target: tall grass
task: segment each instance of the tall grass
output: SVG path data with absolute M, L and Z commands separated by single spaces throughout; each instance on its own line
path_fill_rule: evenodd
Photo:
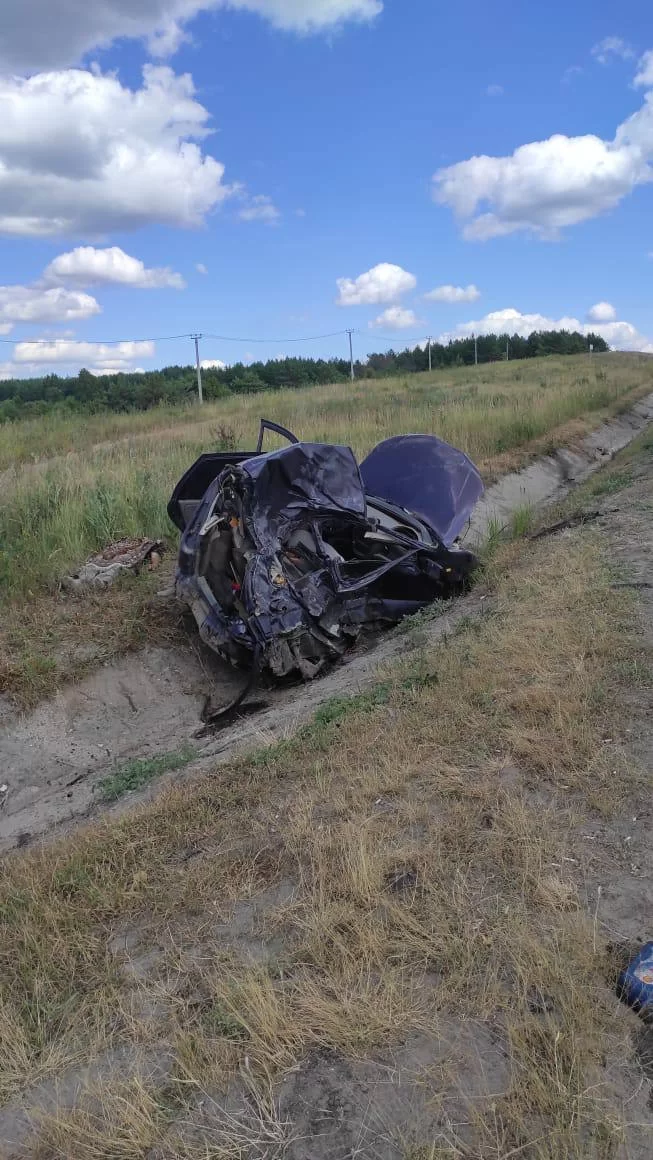
M 283 422 L 292 421 L 317 437 L 332 438 L 335 432 L 359 442 L 355 449 L 365 451 L 380 430 L 405 431 L 407 422 L 427 430 L 432 409 L 453 406 L 466 410 L 475 402 L 492 416 L 516 406 L 529 413 L 535 396 L 546 396 L 547 404 L 555 410 L 557 400 L 559 423 L 579 413 L 574 401 L 582 396 L 581 408 L 603 405 L 617 395 L 653 378 L 653 361 L 642 355 L 596 356 L 590 367 L 585 356 L 529 360 L 524 362 L 451 369 L 424 374 L 303 389 L 235 396 L 208 404 L 201 410 L 193 403 L 156 407 L 147 412 L 69 416 L 55 413 L 45 417 L 0 425 L 0 470 L 94 448 L 116 440 L 140 439 L 156 431 L 169 440 L 180 427 L 185 438 L 225 422 L 235 428 L 243 440 L 251 442 L 260 414 L 273 414 Z M 550 415 L 544 416 L 545 430 L 550 426 Z
M 164 410 L 143 415 L 103 417 L 108 429 L 102 429 L 98 415 L 73 424 L 78 450 L 57 461 L 14 465 L 4 476 L 0 528 L 0 590 L 11 596 L 52 583 L 107 542 L 128 535 L 164 536 L 172 531 L 166 513 L 166 502 L 177 479 L 199 452 L 219 446 L 226 436 L 243 448 L 254 446 L 259 417 L 266 412 L 307 439 L 348 444 L 361 456 L 383 438 L 409 431 L 432 432 L 467 451 L 486 473 L 519 462 L 517 451 L 577 420 L 618 409 L 653 387 L 653 362 L 636 357 L 606 357 L 589 368 L 585 358 L 535 360 L 526 364 L 485 367 L 477 377 L 473 368 L 401 379 L 369 380 L 351 384 L 228 399 L 197 412 Z M 21 455 L 36 439 L 39 425 L 32 420 L 21 443 L 21 424 L 12 425 Z M 108 431 L 129 433 L 131 437 L 99 448 L 91 442 Z M 5 443 L 0 455 L 8 455 L 7 429 L 0 428 Z

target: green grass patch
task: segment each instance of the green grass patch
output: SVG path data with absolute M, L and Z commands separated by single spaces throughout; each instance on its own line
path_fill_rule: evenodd
M 598 477 L 589 484 L 589 494 L 596 497 L 610 495 L 614 494 L 626 487 L 630 486 L 633 481 L 633 473 L 628 468 L 605 473 L 600 473 Z
M 512 539 L 521 539 L 528 535 L 533 528 L 534 518 L 533 507 L 529 504 L 523 504 L 516 509 L 512 514 L 510 525 L 510 535 Z
M 197 756 L 197 748 L 190 746 L 186 746 L 175 752 L 166 753 L 150 758 L 134 759 L 118 767 L 111 776 L 102 780 L 99 785 L 103 798 L 106 802 L 114 802 L 126 794 L 142 788 L 160 775 L 184 768 Z

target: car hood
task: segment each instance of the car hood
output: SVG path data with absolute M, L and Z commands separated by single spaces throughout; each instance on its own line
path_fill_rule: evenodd
M 484 490 L 484 486 L 478 470 L 466 454 L 433 436 L 413 434 L 391 438 L 379 444 L 361 464 L 360 472 L 366 492 L 371 497 L 378 497 L 420 517 L 430 526 L 444 545 L 450 547 L 462 532 Z

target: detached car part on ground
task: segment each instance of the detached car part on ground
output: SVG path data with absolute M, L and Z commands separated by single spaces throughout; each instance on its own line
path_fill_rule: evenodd
M 363 628 L 386 626 L 464 588 L 477 564 L 475 556 L 457 542 L 484 488 L 478 471 L 466 455 L 430 435 L 406 435 L 384 441 L 359 465 L 348 447 L 301 442 L 280 426 L 263 420 L 257 452 L 202 455 L 178 483 L 167 510 L 182 534 L 176 580 L 176 596 L 193 610 L 202 639 L 219 654 L 258 673 L 264 667 L 280 678 L 296 671 L 311 679 L 352 645 Z M 284 436 L 290 445 L 269 453 L 261 453 L 266 429 Z

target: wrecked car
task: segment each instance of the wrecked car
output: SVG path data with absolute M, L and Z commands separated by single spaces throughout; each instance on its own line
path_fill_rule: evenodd
M 182 534 L 175 583 L 177 597 L 191 609 L 205 644 L 235 664 L 270 670 L 278 678 L 295 672 L 312 679 L 353 644 L 363 628 L 387 626 L 465 587 L 478 561 L 458 540 L 484 488 L 479 473 L 467 455 L 430 435 L 405 435 L 382 441 L 360 465 L 349 447 L 298 441 L 292 433 L 264 419 L 256 452 L 220 452 L 202 455 L 177 484 L 167 511 Z M 263 453 L 265 430 L 275 431 L 289 442 L 281 449 Z

